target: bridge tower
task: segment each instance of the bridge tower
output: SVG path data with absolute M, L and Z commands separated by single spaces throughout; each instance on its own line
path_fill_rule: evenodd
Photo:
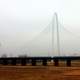
M 58 17 L 57 13 L 54 13 L 54 17 L 52 21 L 52 52 L 54 55 L 55 56 L 60 56 L 60 41 L 59 28 Z

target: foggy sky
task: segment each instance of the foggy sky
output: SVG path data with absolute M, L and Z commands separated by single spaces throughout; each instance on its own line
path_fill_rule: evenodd
M 17 49 L 21 50 L 21 47 L 26 46 L 28 41 L 32 39 L 40 32 L 50 23 L 51 23 L 53 18 L 54 12 L 57 12 L 59 21 L 63 26 L 74 34 L 78 35 L 79 36 L 80 36 L 79 31 L 80 33 L 80 21 L 79 23 L 80 19 L 80 0 L 0 0 L 0 44 L 1 44 L 0 48 L 1 54 L 5 53 L 14 54 L 14 55 L 18 53 L 14 51 Z M 14 52 L 12 53 L 13 50 Z

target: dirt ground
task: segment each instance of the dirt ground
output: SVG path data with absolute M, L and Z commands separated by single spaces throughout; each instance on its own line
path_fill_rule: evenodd
M 80 80 L 80 67 L 62 67 L 64 66 L 60 67 L 62 66 L 56 67 L 51 65 L 49 66 L 0 66 L 0 80 Z
M 80 80 L 80 67 L 60 67 L 46 66 L 48 67 L 40 66 L 33 67 L 31 66 L 1 66 L 0 69 L 0 80 Z

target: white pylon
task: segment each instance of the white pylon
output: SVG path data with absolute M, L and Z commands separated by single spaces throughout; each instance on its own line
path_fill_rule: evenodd
M 60 38 L 59 31 L 59 27 L 58 23 L 59 25 L 58 20 L 58 16 L 56 12 L 54 14 L 54 19 L 51 21 L 53 21 L 52 24 L 52 53 L 56 54 L 54 55 L 56 56 L 60 56 Z

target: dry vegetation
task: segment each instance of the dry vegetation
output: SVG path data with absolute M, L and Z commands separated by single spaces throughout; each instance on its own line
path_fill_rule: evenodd
M 54 67 L 53 65 L 47 66 L 0 66 L 0 80 L 80 80 L 80 67 L 63 67 L 64 63 L 60 63 L 62 64 L 58 67 Z M 75 62 L 73 66 L 77 66 L 76 65 L 80 66 L 80 63 L 79 62 Z

